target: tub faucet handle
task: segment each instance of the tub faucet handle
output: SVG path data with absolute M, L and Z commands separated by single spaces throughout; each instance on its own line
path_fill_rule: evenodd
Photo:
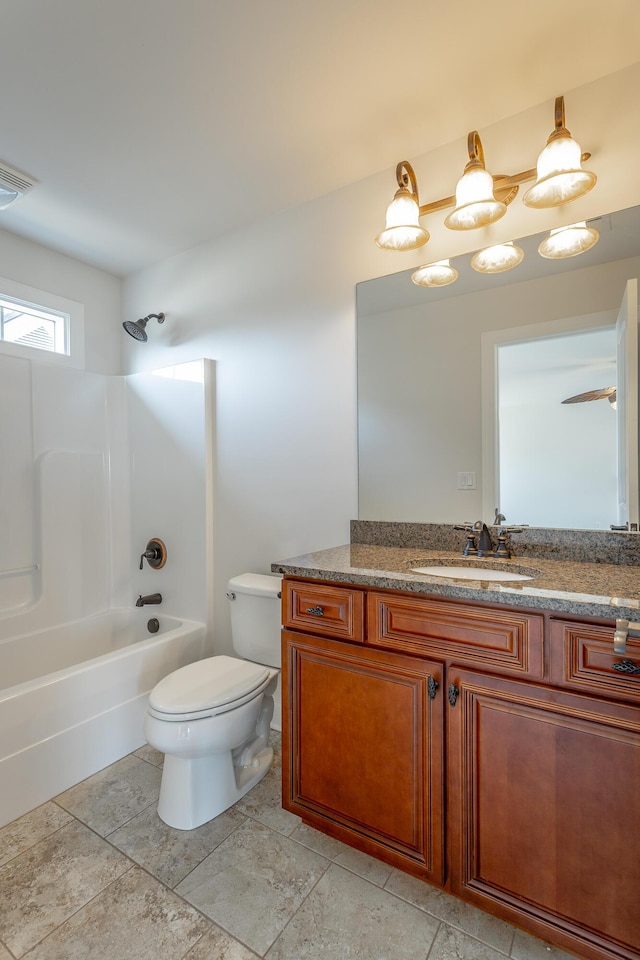
M 167 555 L 166 546 L 160 538 L 152 538 L 147 542 L 145 551 L 140 555 L 140 565 L 139 569 L 143 570 L 143 563 L 146 558 L 150 567 L 154 569 L 159 569 L 163 567 L 166 562 Z

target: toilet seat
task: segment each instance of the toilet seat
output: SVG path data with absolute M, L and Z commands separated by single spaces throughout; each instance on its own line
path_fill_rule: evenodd
M 178 722 L 200 719 L 227 712 L 238 707 L 257 696 L 268 686 L 276 672 L 263 665 L 222 655 L 194 662 L 183 667 L 161 680 L 151 692 L 147 711 L 157 719 Z

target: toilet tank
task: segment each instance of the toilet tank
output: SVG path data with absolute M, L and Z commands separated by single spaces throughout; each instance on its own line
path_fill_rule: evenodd
M 230 598 L 232 638 L 233 648 L 238 655 L 247 660 L 280 668 L 281 664 L 281 576 L 246 573 L 233 578 L 228 582 L 226 595 Z

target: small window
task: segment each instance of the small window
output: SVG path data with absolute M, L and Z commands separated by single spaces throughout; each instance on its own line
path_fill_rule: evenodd
M 0 301 L 0 339 L 8 343 L 19 344 L 55 353 L 69 355 L 67 331 L 69 316 L 40 309 L 33 305 L 21 304 L 17 301 L 2 297 Z
M 84 310 L 81 304 L 0 277 L 0 352 L 35 359 L 39 355 L 41 359 L 65 363 L 75 367 L 84 367 Z

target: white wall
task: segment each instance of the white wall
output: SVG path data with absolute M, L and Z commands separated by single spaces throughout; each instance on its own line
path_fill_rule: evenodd
M 640 178 L 636 175 L 640 130 L 634 122 L 640 90 L 640 65 L 573 91 L 564 90 L 568 128 L 593 156 L 589 166 L 600 176 L 596 189 L 568 210 L 530 211 L 517 200 L 502 221 L 470 236 L 447 232 L 435 216 L 427 222 L 432 235 L 428 249 L 405 255 L 378 250 L 373 243 L 396 185 L 393 169 L 381 174 L 163 262 L 126 280 L 124 290 L 125 313 L 129 319 L 162 310 L 168 314 L 165 325 L 152 327 L 148 344 L 127 343 L 125 360 L 128 370 L 140 370 L 205 355 L 217 360 L 217 471 L 215 485 L 215 559 L 216 641 L 219 650 L 229 650 L 229 625 L 223 591 L 228 577 L 246 570 L 267 571 L 272 561 L 349 540 L 349 520 L 357 515 L 356 436 L 355 283 L 433 260 L 470 251 L 488 243 L 532 233 L 640 203 Z M 488 166 L 496 172 L 513 172 L 531 167 L 553 127 L 553 102 L 549 102 L 481 131 Z M 422 203 L 451 194 L 466 159 L 466 129 L 455 143 L 411 160 L 419 180 Z
M 105 374 L 122 373 L 121 282 L 119 278 L 18 236 L 0 229 L 0 276 L 83 304 L 85 331 L 85 365 L 87 370 Z

